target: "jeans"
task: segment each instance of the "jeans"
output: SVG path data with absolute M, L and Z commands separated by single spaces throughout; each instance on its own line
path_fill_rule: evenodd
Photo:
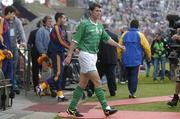
M 154 58 L 154 71 L 153 76 L 154 80 L 158 80 L 157 79 L 159 72 L 160 68 L 159 70 L 159 64 L 161 64 L 161 69 L 160 76 L 160 80 L 164 80 L 165 74 L 165 69 L 166 57 L 161 57 L 163 58 Z
M 17 85 L 18 79 L 15 78 L 16 76 L 17 67 L 19 55 L 18 48 L 14 47 L 15 48 L 11 48 L 12 53 L 13 55 L 13 59 L 11 61 L 11 66 L 13 73 L 12 80 L 13 84 L 13 88 L 17 88 L 18 86 Z

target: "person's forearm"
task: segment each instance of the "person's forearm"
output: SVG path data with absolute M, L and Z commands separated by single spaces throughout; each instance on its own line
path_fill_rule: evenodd
M 118 48 L 122 48 L 122 45 L 119 44 L 114 41 L 115 40 L 110 39 L 109 41 L 108 39 L 108 44 L 110 44 L 110 45 Z
M 175 35 L 172 36 L 172 38 L 173 40 L 180 41 L 180 35 L 175 34 Z
M 70 57 L 72 57 L 73 52 L 76 47 L 76 45 L 77 43 L 73 41 L 72 41 L 70 45 L 70 48 L 69 48 L 67 56 Z

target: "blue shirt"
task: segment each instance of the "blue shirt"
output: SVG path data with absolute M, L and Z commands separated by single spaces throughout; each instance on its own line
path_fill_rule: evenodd
M 50 35 L 49 37 L 50 32 L 51 31 L 47 28 L 43 26 L 44 27 L 42 27 L 37 31 L 36 36 L 35 44 L 39 53 L 42 54 L 47 54 L 48 46 L 50 39 Z

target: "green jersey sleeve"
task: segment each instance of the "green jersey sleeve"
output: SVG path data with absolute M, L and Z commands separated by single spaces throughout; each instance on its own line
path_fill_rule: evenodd
M 104 29 L 104 27 L 102 30 L 101 41 L 106 42 L 111 39 L 110 38 L 110 37 Z
M 81 22 L 78 27 L 77 26 L 76 32 L 72 37 L 73 40 L 77 41 L 77 43 L 81 42 L 79 41 L 82 40 L 85 30 L 85 26 L 84 22 Z

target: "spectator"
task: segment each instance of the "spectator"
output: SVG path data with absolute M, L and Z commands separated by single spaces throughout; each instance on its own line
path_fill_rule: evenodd
M 165 75 L 165 70 L 166 56 L 166 52 L 165 45 L 163 41 L 163 37 L 162 39 L 161 32 L 160 34 L 159 32 L 155 34 L 155 39 L 152 44 L 151 47 L 152 54 L 154 67 L 153 79 L 156 84 L 157 82 L 157 78 L 159 74 L 159 62 L 161 65 L 161 70 L 160 74 L 161 78 L 160 77 L 161 82 L 163 82 Z
M 35 45 L 39 54 L 39 57 L 47 57 L 48 47 L 50 40 L 50 34 L 52 27 L 52 18 L 49 16 L 45 16 L 42 21 L 43 21 L 43 26 L 37 30 L 35 42 Z M 46 86 L 46 84 L 42 84 L 42 85 L 40 88 L 39 84 L 36 88 L 37 93 L 40 97 L 41 96 L 41 92 L 42 92 L 41 87 L 47 87 Z
M 49 16 L 45 16 L 43 19 L 43 26 L 39 29 L 38 30 L 36 34 L 36 37 L 35 44 L 39 53 L 41 53 L 39 54 L 43 56 L 47 55 L 48 47 L 50 39 L 50 36 L 49 36 L 52 29 L 52 18 Z
M 40 21 L 38 21 L 37 25 L 37 29 L 34 30 L 30 32 L 29 38 L 28 41 L 28 48 L 30 48 L 31 57 L 32 63 L 32 78 L 33 82 L 34 92 L 36 92 L 36 88 L 35 88 L 39 83 L 39 75 L 41 67 L 38 63 L 37 60 L 39 56 L 39 53 L 35 44 L 36 36 L 36 34 L 39 28 L 43 25 L 42 20 L 41 19 Z
M 19 18 L 17 18 L 15 14 L 16 14 L 16 9 L 12 6 L 8 6 L 6 7 L 5 8 L 4 13 L 5 17 L 8 22 L 10 37 L 10 41 L 11 51 L 13 55 L 13 59 L 9 62 L 11 62 L 12 73 L 13 71 L 12 77 L 13 85 L 13 89 L 18 95 L 20 92 L 18 85 L 21 85 L 19 79 L 16 79 L 16 73 L 18 61 L 19 55 L 18 46 L 17 46 L 19 42 L 20 46 L 21 46 L 25 47 L 26 45 L 26 38 L 23 26 L 22 27 L 22 23 Z

